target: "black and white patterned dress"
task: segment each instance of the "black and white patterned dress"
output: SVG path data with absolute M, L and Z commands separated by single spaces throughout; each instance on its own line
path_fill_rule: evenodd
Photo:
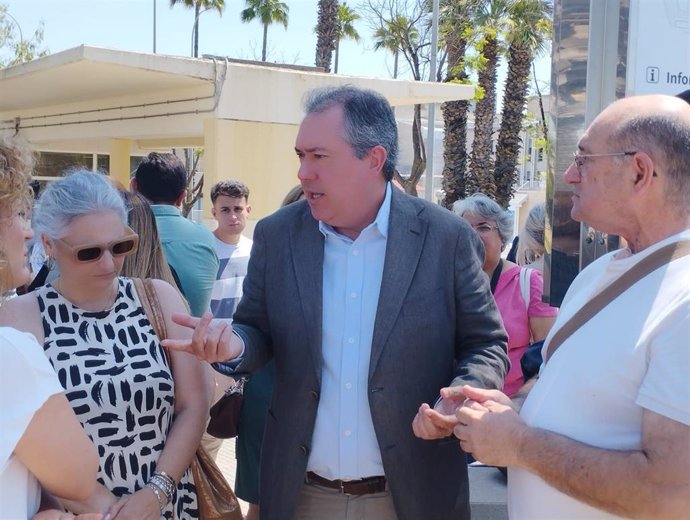
M 143 487 L 155 469 L 173 419 L 174 405 L 174 384 L 166 356 L 141 305 L 132 281 L 126 278 L 119 278 L 118 294 L 112 308 L 101 312 L 88 312 L 77 307 L 64 298 L 49 285 L 36 291 L 45 335 L 44 350 L 55 370 L 71 405 L 85 430 L 97 447 L 100 460 L 98 480 L 116 496 L 131 494 Z M 175 500 L 167 508 L 162 518 L 174 518 L 178 520 L 192 520 L 198 518 L 196 494 L 191 474 L 188 469 L 178 484 Z

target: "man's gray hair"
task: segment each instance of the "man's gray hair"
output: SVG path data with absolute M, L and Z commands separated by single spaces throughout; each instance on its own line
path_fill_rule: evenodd
M 339 106 L 343 108 L 345 133 L 343 137 L 353 148 L 356 156 L 361 159 L 374 147 L 380 145 L 387 151 L 387 157 L 382 170 L 385 179 L 389 181 L 393 178 L 398 154 L 398 133 L 393 110 L 385 97 L 375 91 L 359 88 L 352 85 L 319 88 L 313 90 L 308 93 L 304 103 L 306 114 L 323 112 L 335 106 Z
M 511 238 L 513 233 L 513 219 L 511 215 L 492 199 L 484 194 L 480 193 L 475 193 L 469 197 L 455 202 L 452 207 L 452 212 L 461 217 L 466 213 L 470 213 L 476 217 L 489 221 L 494 221 L 497 223 L 498 231 L 503 247 L 507 245 Z
M 50 183 L 41 194 L 33 213 L 32 224 L 37 235 L 43 234 L 52 239 L 63 238 L 67 233 L 67 228 L 76 217 L 104 210 L 113 210 L 126 226 L 127 214 L 123 198 L 110 181 L 103 175 L 99 173 L 81 169 L 69 173 L 64 177 Z
M 608 140 L 625 151 L 642 151 L 648 153 L 656 163 L 663 168 L 668 180 L 666 194 L 668 202 L 680 209 L 686 214 L 690 212 L 690 125 L 679 118 L 665 114 L 654 114 L 629 118 L 621 123 Z

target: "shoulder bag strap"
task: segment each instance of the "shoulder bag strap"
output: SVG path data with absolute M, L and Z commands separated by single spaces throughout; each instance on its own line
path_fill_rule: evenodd
M 152 281 L 150 278 L 144 279 L 136 278 L 132 278 L 138 296 L 146 315 L 159 339 L 163 340 L 167 338 L 167 329 L 158 296 Z
M 522 267 L 521 266 L 519 279 L 521 294 L 525 303 L 526 309 L 529 310 L 531 295 L 531 276 L 532 268 Z
M 590 300 L 578 311 L 556 332 L 547 345 L 544 360 L 545 365 L 554 353 L 566 339 L 612 301 L 640 280 L 663 265 L 690 254 L 690 240 L 684 240 L 669 244 L 654 252 L 639 262 Z

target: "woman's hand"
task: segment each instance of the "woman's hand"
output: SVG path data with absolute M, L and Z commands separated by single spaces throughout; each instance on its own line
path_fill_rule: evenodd
M 157 498 L 154 492 L 148 487 L 144 487 L 131 495 L 123 496 L 120 500 L 111 507 L 108 512 L 111 520 L 159 520 L 161 516 L 160 506 Z
M 66 509 L 76 514 L 84 514 L 91 513 L 95 511 L 101 511 L 105 512 L 118 501 L 117 497 L 101 484 L 97 483 L 93 492 L 89 498 L 83 501 L 73 501 L 60 499 L 60 504 Z
M 104 515 L 101 513 L 91 513 L 76 515 L 72 513 L 54 509 L 42 511 L 33 516 L 31 520 L 104 520 Z

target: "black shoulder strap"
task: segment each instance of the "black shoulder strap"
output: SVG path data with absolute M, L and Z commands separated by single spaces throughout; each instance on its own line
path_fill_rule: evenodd
M 32 292 L 39 287 L 43 287 L 46 283 L 50 270 L 45 262 L 43 265 L 26 289 L 25 293 Z

